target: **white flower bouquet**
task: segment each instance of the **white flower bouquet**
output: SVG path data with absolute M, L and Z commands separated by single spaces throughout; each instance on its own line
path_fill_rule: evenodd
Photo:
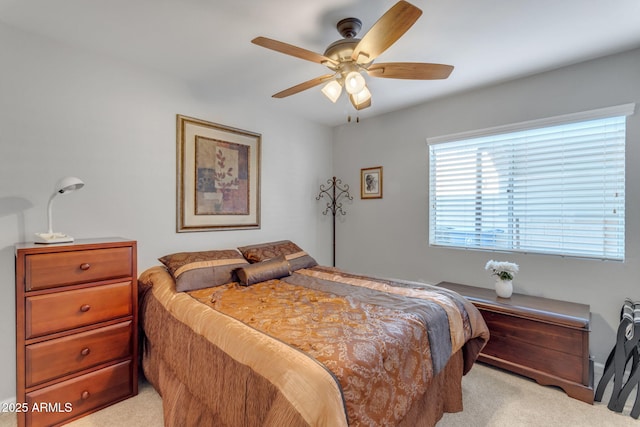
M 520 270 L 517 264 L 509 262 L 502 262 L 491 260 L 486 263 L 485 270 L 490 270 L 492 275 L 498 276 L 501 280 L 513 280 L 514 275 Z

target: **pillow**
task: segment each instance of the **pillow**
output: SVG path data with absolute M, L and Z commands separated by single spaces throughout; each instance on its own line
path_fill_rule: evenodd
M 247 265 L 239 268 L 236 272 L 241 285 L 248 286 L 260 282 L 283 277 L 291 275 L 291 268 L 289 263 L 282 254 L 281 256 L 265 261 Z
M 238 248 L 246 260 L 251 263 L 262 262 L 281 255 L 284 255 L 291 265 L 291 271 L 295 271 L 299 269 L 312 267 L 318 265 L 316 261 L 298 246 L 294 243 L 288 240 L 271 242 L 241 247 Z
M 193 290 L 216 286 L 235 281 L 234 272 L 237 268 L 249 264 L 236 249 L 229 249 L 227 250 L 217 250 L 194 252 L 184 252 L 167 255 L 158 259 L 162 263 L 166 266 L 169 272 L 173 277 L 176 283 L 176 291 L 180 292 Z

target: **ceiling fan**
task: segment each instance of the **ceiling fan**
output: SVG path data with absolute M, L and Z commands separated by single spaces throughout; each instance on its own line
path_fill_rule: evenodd
M 401 0 L 389 9 L 369 30 L 362 38 L 355 38 L 363 23 L 357 18 L 347 18 L 337 22 L 337 30 L 344 38 L 329 45 L 323 55 L 282 42 L 264 37 L 258 37 L 252 40 L 254 44 L 295 57 L 324 65 L 330 69 L 331 73 L 317 77 L 284 90 L 273 95 L 274 98 L 283 98 L 325 83 L 322 91 L 334 104 L 339 98 L 344 87 L 353 106 L 358 110 L 371 106 L 371 93 L 367 87 L 363 72 L 372 77 L 421 80 L 446 79 L 455 67 L 449 65 L 428 63 L 402 62 L 373 63 L 376 58 L 393 44 L 415 23 L 422 13 L 420 9 L 405 1 Z

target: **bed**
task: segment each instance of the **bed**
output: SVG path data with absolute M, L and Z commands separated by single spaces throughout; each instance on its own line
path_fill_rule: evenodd
M 445 289 L 418 283 L 368 277 L 318 265 L 312 257 L 290 240 L 245 246 L 235 249 L 176 253 L 160 258 L 162 264 L 148 269 L 139 276 L 143 373 L 162 397 L 165 426 L 434 426 L 445 412 L 462 411 L 461 377 L 469 371 L 489 336 L 487 327 L 478 311 L 460 295 Z

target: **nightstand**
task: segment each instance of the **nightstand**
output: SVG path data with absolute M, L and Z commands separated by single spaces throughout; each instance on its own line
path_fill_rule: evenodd
M 109 238 L 103 239 L 77 240 L 73 243 L 47 245 L 28 243 L 16 245 L 16 339 L 17 403 L 22 410 L 18 414 L 18 426 L 42 426 L 57 425 L 80 417 L 137 394 L 138 390 L 137 377 L 137 242 L 125 239 Z
M 593 403 L 594 398 L 593 381 L 593 363 L 589 354 L 590 307 L 586 305 L 514 293 L 510 298 L 499 298 L 494 290 L 446 282 L 442 282 L 437 285 L 454 291 L 465 297 L 479 309 L 490 331 L 490 339 L 477 360 L 531 378 L 540 384 L 557 386 L 563 389 L 567 395 L 588 403 Z

